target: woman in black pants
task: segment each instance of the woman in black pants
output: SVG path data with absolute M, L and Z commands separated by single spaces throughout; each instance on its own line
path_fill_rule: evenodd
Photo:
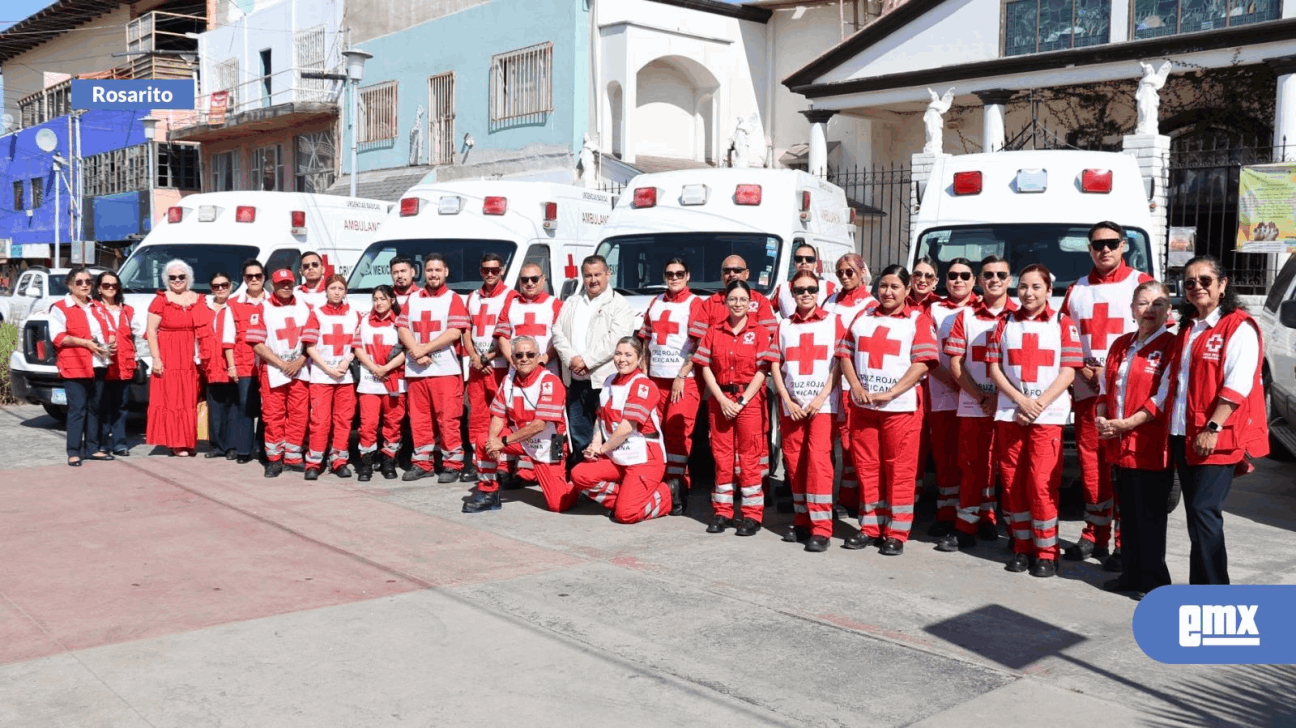
M 101 449 L 99 411 L 105 374 L 116 349 L 115 343 L 106 339 L 103 324 L 96 314 L 91 296 L 93 276 L 85 266 L 75 266 L 65 276 L 69 294 L 50 307 L 49 332 L 57 352 L 57 367 L 64 382 L 68 411 L 66 426 L 66 449 L 68 466 L 80 467 L 85 457 L 95 460 L 114 460 L 113 456 Z
M 238 373 L 232 348 L 235 341 L 236 328 L 232 315 L 227 313 L 227 303 L 232 292 L 232 279 L 225 272 L 216 272 L 210 279 L 212 297 L 208 305 L 212 312 L 212 336 L 209 340 L 210 351 L 202 352 L 203 376 L 206 393 L 208 421 L 209 449 L 205 457 L 209 458 L 224 457 L 232 460 L 237 457 L 234 439 L 235 416 L 239 400 Z
M 119 276 L 110 271 L 105 271 L 96 278 L 93 287 L 94 310 L 103 328 L 106 339 L 115 343 L 115 352 L 105 374 L 99 410 L 100 442 L 103 450 L 111 452 L 115 456 L 129 456 L 125 429 L 129 388 L 137 370 L 135 339 L 143 334 L 143 326 L 136 321 L 133 308 L 124 302 Z
M 1265 398 L 1261 378 L 1263 343 L 1257 323 L 1246 313 L 1219 261 L 1211 256 L 1197 256 L 1186 265 L 1183 277 L 1187 303 L 1181 310 L 1180 330 L 1175 343 L 1175 358 L 1171 369 L 1166 407 L 1170 413 L 1169 456 L 1178 473 L 1185 505 L 1190 543 L 1190 584 L 1229 584 L 1222 512 L 1234 475 L 1250 472 L 1246 457 L 1264 457 L 1269 451 Z

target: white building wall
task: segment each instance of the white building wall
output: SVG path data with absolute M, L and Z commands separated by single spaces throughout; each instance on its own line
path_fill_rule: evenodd
M 271 56 L 272 90 L 276 96 L 283 96 L 296 83 L 294 74 L 284 72 L 297 67 L 295 32 L 323 25 L 325 29 L 326 71 L 337 71 L 343 43 L 339 30 L 342 20 L 343 0 L 280 0 L 274 3 L 261 0 L 252 13 L 245 15 L 228 15 L 221 20 L 227 24 L 202 34 L 199 43 L 202 72 L 200 94 L 206 95 L 215 89 L 216 67 L 232 58 L 239 58 L 240 92 L 253 90 L 250 83 L 262 77 L 261 50 L 270 49 Z

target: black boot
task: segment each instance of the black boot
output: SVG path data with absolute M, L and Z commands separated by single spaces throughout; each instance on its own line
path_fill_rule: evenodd
M 366 453 L 361 456 L 357 469 L 357 478 L 359 482 L 367 482 L 371 480 L 373 472 L 373 453 Z
M 397 471 L 396 460 L 392 457 L 383 455 L 381 462 L 380 471 L 385 479 L 392 480 L 398 478 Z
M 498 490 L 487 493 L 477 490 L 468 501 L 464 502 L 462 508 L 462 512 L 466 514 L 497 510 L 501 509 L 500 495 Z

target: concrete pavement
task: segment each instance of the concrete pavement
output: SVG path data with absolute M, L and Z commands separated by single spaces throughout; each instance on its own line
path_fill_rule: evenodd
M 766 530 L 752 538 L 704 534 L 705 498 L 693 500 L 694 517 L 669 518 L 635 526 L 613 525 L 592 504 L 563 515 L 546 513 L 535 490 L 507 492 L 503 511 L 472 516 L 458 513 L 464 486 L 323 478 L 312 486 L 293 473 L 267 481 L 255 465 L 151 455 L 141 444 L 130 458 L 72 469 L 62 465 L 62 432 L 39 408 L 15 407 L 0 412 L 0 725 L 256 726 L 483 725 L 507 722 L 541 726 L 730 724 L 839 726 L 946 725 L 1296 725 L 1296 670 L 1285 667 L 1161 666 L 1142 655 L 1129 632 L 1134 602 L 1096 588 L 1108 575 L 1095 564 L 1065 564 L 1061 579 L 1044 580 L 1003 572 L 1004 542 L 965 554 L 941 554 L 920 537 L 898 559 L 837 548 L 815 555 L 778 540 L 790 517 L 771 513 Z M 1265 461 L 1257 474 L 1237 481 L 1227 511 L 1231 571 L 1236 582 L 1296 584 L 1296 555 L 1288 548 L 1296 521 L 1296 480 L 1289 466 Z M 1181 507 L 1171 518 L 1170 565 L 1175 582 L 1186 582 L 1188 546 Z M 1062 537 L 1078 537 L 1082 523 L 1068 520 Z

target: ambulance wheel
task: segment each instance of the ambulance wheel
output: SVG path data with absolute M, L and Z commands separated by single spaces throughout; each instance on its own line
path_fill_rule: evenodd
M 42 403 L 42 407 L 48 415 L 61 423 L 65 423 L 67 418 L 68 411 L 66 406 L 62 406 L 46 403 Z

